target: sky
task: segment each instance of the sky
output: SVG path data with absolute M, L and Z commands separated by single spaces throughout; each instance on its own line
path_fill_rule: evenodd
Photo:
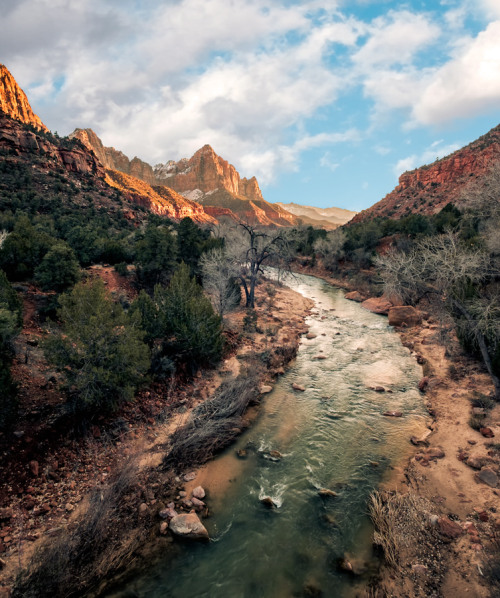
M 0 0 L 0 62 L 6 65 L 26 93 L 34 110 L 51 130 L 65 136 L 78 127 L 94 129 L 105 144 L 153 164 L 188 157 L 208 142 L 221 157 L 234 164 L 242 176 L 256 176 L 266 200 L 359 210 L 369 207 L 395 188 L 400 173 L 434 161 L 467 144 L 500 123 L 500 0 L 410 0 L 402 3 L 389 0 L 77 0 Z

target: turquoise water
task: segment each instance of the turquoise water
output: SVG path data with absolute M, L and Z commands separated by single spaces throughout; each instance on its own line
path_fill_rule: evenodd
M 234 479 L 222 496 L 209 496 L 208 501 L 215 514 L 204 522 L 212 539 L 209 544 L 187 544 L 179 546 L 175 556 L 140 578 L 132 581 L 120 596 L 191 598 L 275 598 L 312 595 L 312 587 L 329 597 L 354 595 L 356 581 L 337 571 L 336 562 L 346 553 L 367 562 L 367 576 L 377 564 L 370 557 L 371 540 L 366 501 L 372 491 L 408 451 L 410 435 L 425 427 L 425 411 L 416 386 L 422 371 L 387 323 L 387 318 L 370 313 L 356 303 L 345 300 L 343 292 L 315 278 L 298 275 L 287 283 L 299 292 L 315 301 L 316 306 L 307 322 L 316 339 L 303 338 L 297 358 L 264 401 L 261 413 L 254 425 L 217 460 L 231 471 Z M 317 494 L 320 488 L 334 489 L 338 497 L 322 498 Z M 272 510 L 266 509 L 259 500 L 269 495 L 278 507 Z M 396 419 L 381 416 L 385 410 L 401 410 L 404 416 Z M 283 456 L 278 462 L 268 459 L 269 450 L 278 450 Z M 240 461 L 234 452 L 242 447 L 247 450 L 248 458 Z M 368 387 L 383 385 L 393 393 L 377 393 Z M 304 384 L 306 392 L 293 391 L 292 382 Z M 321 353 L 326 359 L 315 359 Z

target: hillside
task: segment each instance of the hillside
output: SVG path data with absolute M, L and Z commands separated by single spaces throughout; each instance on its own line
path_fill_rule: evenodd
M 277 205 L 289 212 L 301 218 L 304 224 L 306 224 L 331 230 L 336 228 L 350 221 L 357 213 L 357 212 L 335 207 L 327 208 L 321 208 L 293 203 L 284 204 L 278 201 Z
M 389 217 L 395 219 L 399 219 L 414 213 L 430 215 L 439 212 L 446 204 L 458 200 L 463 191 L 468 184 L 479 179 L 485 175 L 493 163 L 500 158 L 500 124 L 487 133 L 465 147 L 444 158 L 433 163 L 402 174 L 399 179 L 399 185 L 390 193 L 374 205 L 358 214 L 352 219 L 353 223 L 366 221 L 379 217 Z

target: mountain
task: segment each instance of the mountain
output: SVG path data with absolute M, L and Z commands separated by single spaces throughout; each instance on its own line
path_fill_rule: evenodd
M 171 160 L 165 164 L 158 164 L 153 168 L 157 179 L 183 195 L 206 206 L 229 209 L 238 217 L 253 224 L 277 226 L 296 226 L 299 222 L 297 218 L 278 205 L 266 201 L 263 197 L 255 176 L 249 179 L 241 178 L 234 166 L 216 154 L 210 145 L 205 145 L 189 159 L 184 158 L 177 162 Z
M 433 163 L 402 174 L 399 179 L 399 185 L 379 202 L 358 214 L 352 219 L 353 223 L 369 220 L 378 217 L 387 217 L 398 219 L 415 213 L 419 213 L 427 215 L 437 213 L 450 202 L 457 202 L 465 188 L 469 183 L 484 176 L 489 170 L 493 163 L 500 159 L 500 124 L 472 143 L 448 156 Z
M 294 226 L 300 222 L 295 216 L 276 204 L 272 204 L 264 200 L 256 178 L 242 178 L 234 167 L 215 153 L 210 146 L 206 145 L 196 152 L 190 159 L 184 158 L 177 162 L 169 161 L 165 164 L 158 164 L 153 167 L 136 157 L 131 160 L 121 152 L 111 147 L 106 147 L 92 129 L 76 129 L 69 137 L 79 139 L 87 148 L 92 149 L 102 164 L 108 169 L 120 172 L 140 179 L 153 187 L 163 186 L 171 189 L 189 200 L 202 204 L 206 213 L 216 218 L 227 217 L 237 221 L 242 219 L 251 223 L 269 226 Z
M 47 132 L 48 130 L 37 115 L 33 112 L 26 95 L 18 85 L 14 78 L 6 67 L 0 63 L 0 110 L 9 116 L 25 124 L 33 126 L 36 129 Z
M 150 165 L 136 157 L 131 160 L 124 154 L 120 151 L 112 147 L 105 147 L 100 139 L 93 130 L 89 128 L 85 129 L 76 128 L 69 136 L 71 138 L 77 138 L 88 148 L 93 151 L 103 166 L 107 169 L 118 171 L 142 180 L 151 185 L 155 185 L 159 183 L 154 174 L 153 169 Z
M 216 220 L 205 212 L 202 206 L 163 187 L 155 191 L 152 187 L 138 178 L 105 169 L 111 164 L 99 145 L 97 135 L 91 140 L 98 150 L 89 149 L 89 139 L 80 140 L 76 135 L 72 138 L 61 138 L 52 134 L 32 110 L 26 96 L 6 67 L 0 64 L 0 150 L 2 154 L 0 167 L 9 189 L 14 185 L 20 194 L 27 197 L 31 194 L 37 198 L 45 195 L 47 200 L 34 199 L 33 204 L 47 203 L 49 196 L 69 208 L 86 208 L 92 204 L 96 208 L 102 208 L 114 213 L 122 213 L 130 220 L 142 221 L 145 217 L 143 209 L 177 220 L 189 215 L 198 224 L 215 224 Z M 137 159 L 128 170 L 141 177 L 148 175 L 146 165 L 152 173 L 150 166 Z M 115 161 L 128 159 L 122 154 L 111 148 L 110 154 Z M 154 174 L 150 181 L 155 182 Z
M 278 205 L 287 211 L 299 217 L 302 221 L 305 224 L 332 230 L 350 221 L 357 213 L 357 212 L 335 207 L 327 208 L 321 208 L 290 203 L 286 204 L 278 202 Z

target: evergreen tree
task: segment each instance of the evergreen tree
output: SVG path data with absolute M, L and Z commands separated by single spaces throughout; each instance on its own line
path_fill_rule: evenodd
M 50 335 L 44 344 L 47 359 L 59 369 L 66 376 L 69 404 L 72 410 L 91 414 L 115 409 L 121 402 L 132 399 L 136 388 L 149 366 L 149 351 L 143 340 L 144 333 L 139 329 L 138 318 L 128 317 L 119 304 L 115 304 L 108 296 L 103 281 L 79 282 L 70 293 L 63 294 L 59 299 L 60 307 L 58 314 L 61 325 L 61 330 Z
M 80 272 L 79 265 L 74 252 L 72 248 L 62 241 L 58 241 L 46 254 L 35 271 L 35 279 L 44 290 L 53 290 L 61 292 L 74 285 L 80 279 Z

